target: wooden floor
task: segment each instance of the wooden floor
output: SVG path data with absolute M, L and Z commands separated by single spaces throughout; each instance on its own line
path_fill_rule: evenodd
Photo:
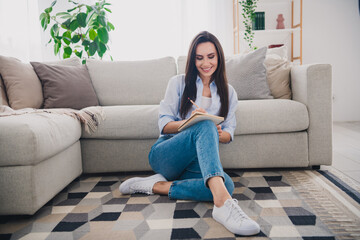
M 351 178 L 360 183 L 360 122 L 333 122 L 333 161 L 332 166 L 346 175 Z

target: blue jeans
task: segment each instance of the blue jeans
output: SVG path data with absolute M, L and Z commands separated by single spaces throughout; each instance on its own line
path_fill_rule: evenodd
M 201 201 L 213 201 L 213 196 L 207 184 L 208 179 L 215 176 L 221 176 L 228 191 L 231 195 L 234 189 L 234 184 L 231 178 L 224 172 L 220 161 L 219 152 L 219 137 L 217 129 L 215 125 L 211 120 L 202 121 L 192 126 L 173 136 L 161 136 L 152 147 L 149 156 L 149 163 L 154 171 L 161 174 L 169 181 L 173 181 L 168 194 L 170 199 L 177 199 Z

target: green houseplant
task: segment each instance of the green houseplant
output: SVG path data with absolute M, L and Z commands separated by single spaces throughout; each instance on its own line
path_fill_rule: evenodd
M 112 23 L 108 21 L 107 13 L 111 13 L 111 10 L 107 7 L 112 4 L 106 2 L 106 0 L 96 0 L 93 5 L 89 5 L 77 2 L 73 0 L 67 0 L 74 5 L 65 12 L 59 12 L 54 14 L 53 9 L 58 0 L 54 0 L 52 4 L 41 13 L 39 18 L 44 32 L 51 23 L 50 34 L 51 37 L 48 43 L 54 42 L 54 54 L 58 55 L 64 59 L 69 58 L 74 54 L 81 59 L 83 64 L 85 63 L 87 58 L 93 58 L 97 55 L 102 59 L 109 48 L 108 44 L 109 38 L 109 32 L 115 29 Z
M 250 48 L 255 50 L 256 48 L 257 47 L 253 47 L 253 43 L 254 33 L 252 28 L 253 22 L 255 18 L 255 12 L 257 5 L 258 0 L 240 0 L 239 2 L 242 7 L 242 15 L 244 19 L 243 22 L 245 28 L 244 39 L 248 44 Z

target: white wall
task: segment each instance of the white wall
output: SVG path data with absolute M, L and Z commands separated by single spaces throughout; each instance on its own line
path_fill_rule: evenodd
M 358 0 L 303 0 L 303 64 L 314 63 L 329 63 L 332 65 L 333 81 L 333 121 L 360 121 L 360 23 L 360 17 L 359 13 Z

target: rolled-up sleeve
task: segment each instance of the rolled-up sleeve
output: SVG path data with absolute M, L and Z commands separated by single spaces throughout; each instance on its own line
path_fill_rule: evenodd
M 160 102 L 159 113 L 159 118 L 158 123 L 159 129 L 161 134 L 163 134 L 163 129 L 166 125 L 168 123 L 172 121 L 176 121 L 181 120 L 177 117 L 178 115 L 180 99 L 180 93 L 181 95 L 180 88 L 179 79 L 181 76 L 177 75 L 179 76 L 175 76 L 170 79 L 167 87 L 164 99 Z
M 229 86 L 229 111 L 227 117 L 223 123 L 221 124 L 222 128 L 222 130 L 227 132 L 230 133 L 231 137 L 231 139 L 229 143 L 233 140 L 234 136 L 234 132 L 236 127 L 236 118 L 235 113 L 237 109 L 238 99 L 237 94 L 234 88 L 230 85 Z

